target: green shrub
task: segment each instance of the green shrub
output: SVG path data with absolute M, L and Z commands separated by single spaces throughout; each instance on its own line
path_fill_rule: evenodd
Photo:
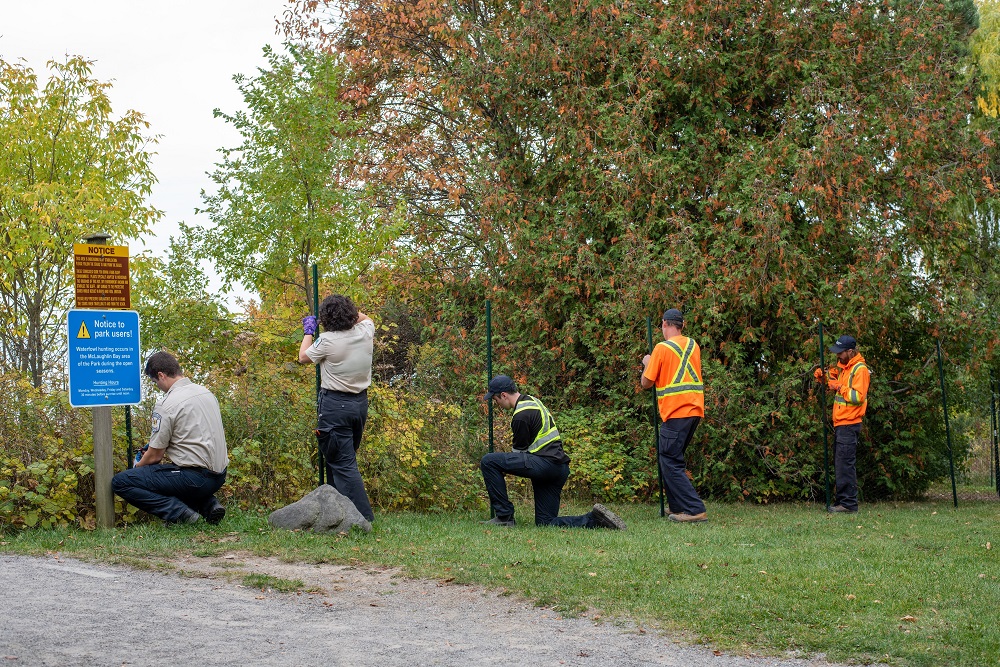
M 90 410 L 71 410 L 64 393 L 35 389 L 26 377 L 15 374 L 1 374 L 0 379 L 0 442 L 4 443 L 0 455 L 0 530 L 12 528 L 65 526 L 75 522 L 85 526 L 93 520 L 94 505 L 92 440 L 89 432 Z
M 358 456 L 360 469 L 373 504 L 386 510 L 454 510 L 482 506 L 483 489 L 474 444 L 470 443 L 460 426 L 462 413 L 458 406 L 416 394 L 405 388 L 374 385 L 369 390 L 370 407 L 369 420 Z
M 556 417 L 556 422 L 563 440 L 564 449 L 571 458 L 571 473 L 565 488 L 567 492 L 589 500 L 595 498 L 613 502 L 624 502 L 649 498 L 657 487 L 657 465 L 652 426 L 620 413 L 600 412 L 584 408 L 561 410 Z

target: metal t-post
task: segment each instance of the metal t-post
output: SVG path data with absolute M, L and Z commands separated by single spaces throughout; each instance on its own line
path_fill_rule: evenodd
M 996 402 L 996 394 L 992 374 L 990 374 L 989 379 L 990 398 L 991 436 L 989 447 L 990 456 L 989 469 L 990 487 L 994 486 L 995 482 L 994 475 L 994 458 L 995 454 L 994 450 L 997 442 L 997 425 Z
M 486 373 L 488 386 L 493 377 L 492 358 L 492 333 L 491 310 L 491 303 L 490 299 L 486 299 L 486 352 L 487 366 Z M 487 401 L 488 409 L 488 452 L 494 453 L 494 423 L 493 402 L 492 398 Z M 495 512 L 491 502 L 490 513 L 491 518 L 495 518 Z
M 656 457 L 658 474 L 660 513 L 661 518 L 665 516 L 665 506 L 662 467 L 659 454 L 658 431 L 658 407 L 655 383 L 651 390 L 652 404 L 652 415 L 654 452 Z M 651 355 L 653 351 L 652 332 L 652 318 L 647 316 L 647 341 L 648 353 Z
M 992 449 L 993 457 L 992 464 L 993 480 L 996 486 L 998 496 L 1000 496 L 1000 401 L 996 400 L 1000 392 L 1000 379 L 992 378 L 991 392 L 993 396 L 994 414 L 994 425 Z
M 943 407 L 950 468 L 954 507 L 958 506 L 956 481 L 955 476 L 952 444 L 951 440 L 949 418 L 943 367 L 942 350 L 939 338 L 936 343 L 940 383 L 942 394 L 942 403 Z
M 318 318 L 319 299 L 318 278 L 318 266 L 315 262 L 312 267 L 313 295 L 313 315 Z M 325 484 L 325 458 L 322 450 L 319 446 L 319 434 L 317 430 L 318 472 L 318 485 L 321 486 Z M 315 364 L 315 389 L 317 420 L 318 421 L 320 414 L 320 405 L 321 373 L 320 364 Z
M 490 299 L 486 299 L 486 347 L 487 369 L 487 387 L 493 378 L 492 355 L 492 334 L 491 311 L 491 303 Z M 488 407 L 488 450 L 490 453 L 494 452 L 494 423 L 493 400 L 487 401 Z
M 824 360 L 823 327 L 822 322 L 819 322 L 819 365 L 823 375 L 820 392 L 820 419 L 822 424 L 823 434 L 823 440 L 825 492 L 826 508 L 829 510 L 831 502 L 830 495 L 829 449 L 828 440 L 828 433 L 826 417 L 826 372 Z
M 131 405 L 125 405 L 125 420 L 127 444 L 127 449 L 128 457 L 126 463 L 126 468 L 130 468 L 133 467 L 133 458 L 134 454 L 133 449 L 133 443 Z

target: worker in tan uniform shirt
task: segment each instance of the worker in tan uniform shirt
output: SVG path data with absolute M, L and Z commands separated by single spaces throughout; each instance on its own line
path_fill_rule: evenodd
M 219 403 L 210 390 L 184 377 L 176 358 L 166 352 L 157 352 L 147 360 L 144 372 L 165 395 L 154 405 L 150 441 L 134 467 L 116 474 L 112 482 L 113 491 L 127 502 L 170 523 L 194 523 L 203 517 L 210 523 L 220 523 L 226 511 L 214 495 L 225 483 L 228 457 Z

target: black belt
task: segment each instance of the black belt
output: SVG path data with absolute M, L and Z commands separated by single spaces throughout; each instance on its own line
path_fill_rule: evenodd
M 325 388 L 321 388 L 319 392 L 323 395 L 328 395 L 335 398 L 350 399 L 355 399 L 367 396 L 367 389 L 362 390 L 361 392 L 355 393 L 329 389 Z
M 198 466 L 183 466 L 185 467 L 177 466 L 183 469 L 192 471 L 215 477 L 223 476 L 227 474 L 227 468 L 220 472 L 216 472 L 210 469 Z

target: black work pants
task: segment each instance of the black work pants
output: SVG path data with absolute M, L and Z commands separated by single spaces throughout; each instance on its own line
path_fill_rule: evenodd
M 361 514 L 371 522 L 375 518 L 357 465 L 356 452 L 360 445 L 368 411 L 367 391 L 357 394 L 323 389 L 320 394 L 319 447 L 326 460 L 327 482 L 343 495 L 350 499 Z
M 689 444 L 701 419 L 700 417 L 671 418 L 661 424 L 658 441 L 658 452 L 663 484 L 666 491 L 670 513 L 695 515 L 707 511 L 687 474 L 684 456 L 686 448 Z
M 163 520 L 172 523 L 182 521 L 189 510 L 205 515 L 211 508 L 213 496 L 223 485 L 226 479 L 226 471 L 219 473 L 200 467 L 181 467 L 171 464 L 153 464 L 125 470 L 115 475 L 112 481 L 112 490 L 126 502 Z
M 523 451 L 508 452 L 497 452 L 486 454 L 481 461 L 481 470 L 493 511 L 498 518 L 506 520 L 514 517 L 514 507 L 509 499 L 504 474 L 508 474 L 531 479 L 534 497 L 536 525 L 594 528 L 594 522 L 591 514 L 576 516 L 558 516 L 562 489 L 569 475 L 569 465 L 565 463 L 556 463 L 550 459 Z
M 859 424 L 844 425 L 835 427 L 835 449 L 834 456 L 835 478 L 835 505 L 842 505 L 846 510 L 854 511 L 858 510 L 858 495 L 856 465 L 856 452 L 861 428 Z

